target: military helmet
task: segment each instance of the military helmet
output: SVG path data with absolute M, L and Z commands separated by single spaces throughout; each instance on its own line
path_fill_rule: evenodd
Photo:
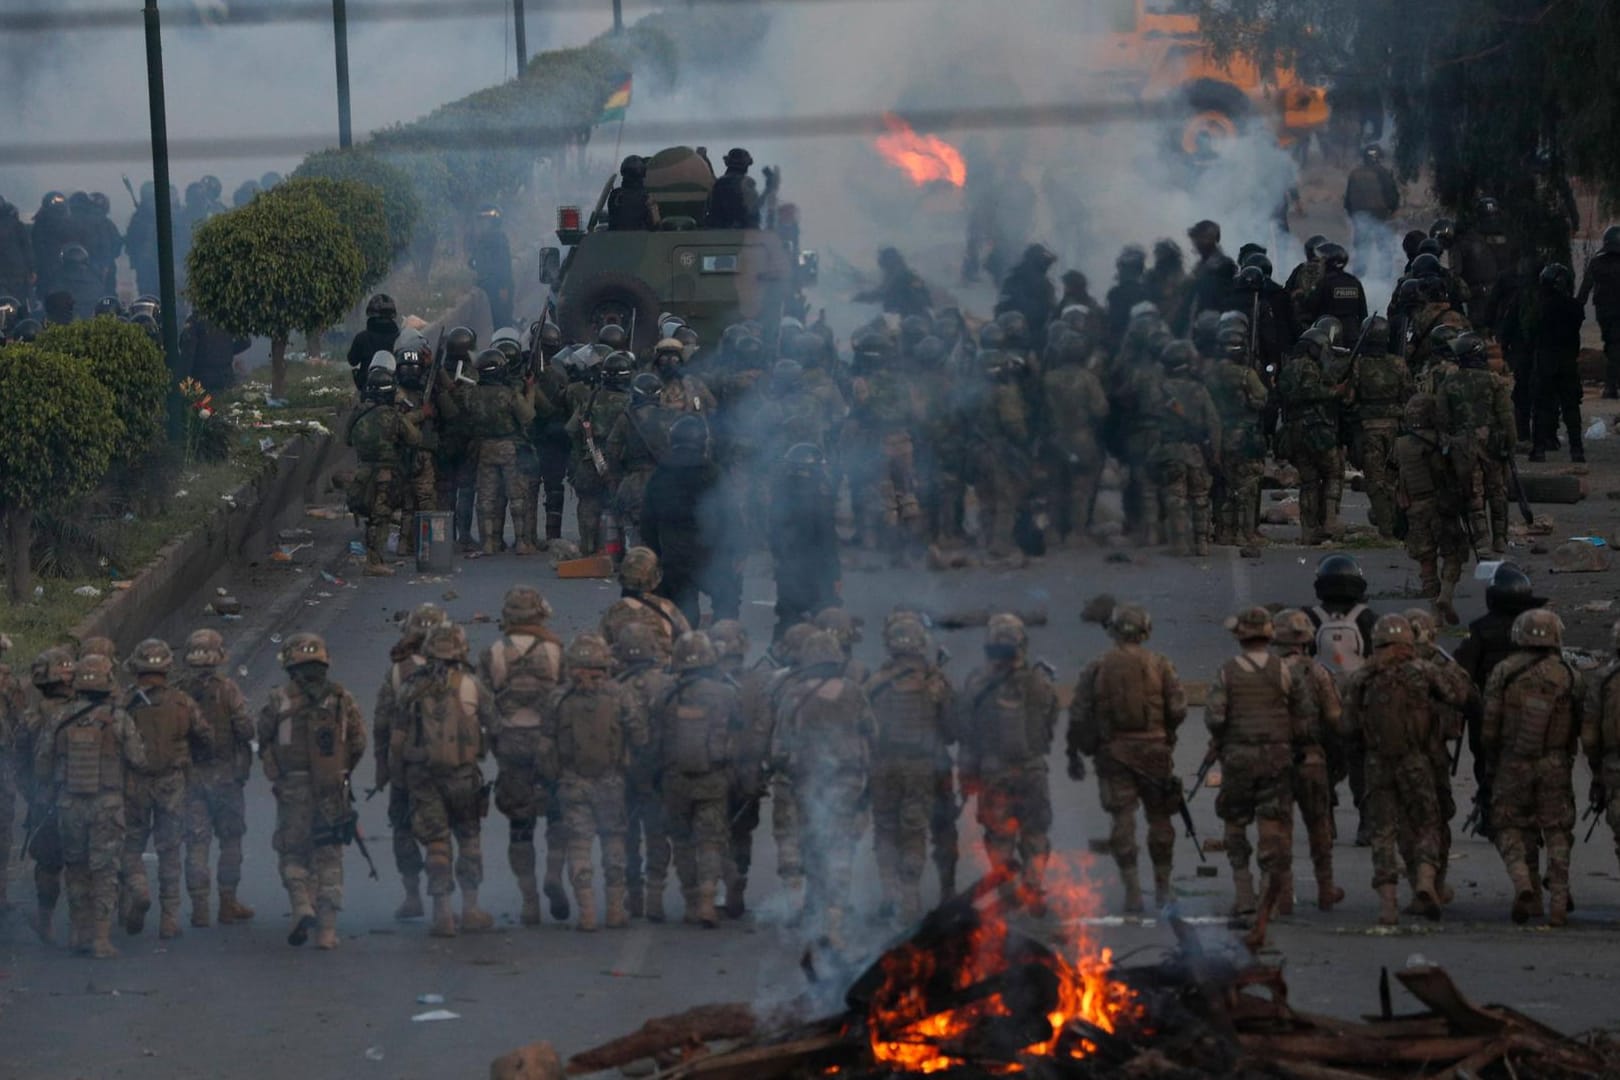
M 671 337 L 666 337 L 657 342 L 654 349 L 655 356 L 673 355 L 679 357 L 684 357 L 684 347 L 678 339 Z
M 1567 294 L 1573 291 L 1574 285 L 1574 275 L 1568 267 L 1558 263 L 1550 263 L 1542 269 L 1539 279 L 1542 284 Z
M 481 384 L 488 380 L 493 380 L 505 372 L 507 360 L 504 354 L 495 348 L 486 348 L 477 355 L 472 368 L 478 377 Z
M 393 353 L 388 350 L 380 349 L 373 352 L 367 369 L 368 371 L 380 369 L 394 372 L 396 368 L 396 361 Z
M 1222 333 L 1233 330 L 1239 330 L 1246 336 L 1250 329 L 1250 322 L 1248 314 L 1234 310 L 1221 313 L 1218 317 L 1217 324 L 1218 332 Z
M 448 354 L 455 355 L 470 355 L 472 351 L 477 345 L 477 335 L 470 329 L 464 326 L 458 326 L 449 330 L 445 338 L 445 347 Z
M 503 327 L 495 332 L 490 341 L 490 347 L 498 351 L 511 363 L 521 358 L 522 346 L 520 337 L 516 329 L 512 327 Z
M 1262 252 L 1254 252 L 1243 259 L 1240 270 L 1247 270 L 1254 269 L 1259 270 L 1264 280 L 1269 280 L 1274 272 L 1274 266 L 1268 256 Z
M 1508 612 L 1515 608 L 1522 608 L 1534 600 L 1532 581 L 1522 569 L 1512 562 L 1503 562 L 1496 570 L 1486 590 L 1487 608 L 1492 611 Z
M 537 588 L 526 585 L 518 585 L 510 588 L 504 596 L 501 617 L 502 628 L 513 626 L 528 625 L 543 622 L 552 616 L 552 607 Z
M 818 632 L 814 625 L 808 622 L 799 622 L 787 628 L 774 648 L 777 655 L 785 664 L 795 665 L 800 662 L 800 655 L 804 644 L 810 636 Z
M 284 669 L 289 669 L 308 663 L 330 664 L 330 657 L 324 639 L 317 634 L 305 632 L 299 632 L 288 637 L 279 653 L 278 658 Z
M 428 363 L 426 355 L 421 350 L 410 347 L 396 347 L 392 354 L 396 380 L 399 385 L 409 388 L 419 388 Z
M 1373 314 L 1364 319 L 1360 329 L 1360 337 L 1363 353 L 1372 352 L 1382 353 L 1387 349 L 1390 338 L 1390 328 L 1388 320 L 1381 315 Z
M 842 665 L 845 661 L 845 654 L 837 636 L 834 632 L 826 630 L 815 630 L 805 640 L 798 653 L 798 661 L 801 666 L 807 668 L 828 665 Z
M 393 319 L 397 316 L 397 305 L 394 299 L 387 293 L 378 293 L 370 297 L 366 306 L 366 314 L 368 318 L 376 317 Z
M 708 634 L 702 631 L 688 631 L 680 636 L 673 645 L 671 656 L 671 668 L 677 672 L 686 672 L 716 666 L 719 662 L 720 655 Z
M 903 343 L 914 346 L 916 342 L 929 335 L 932 331 L 932 323 L 930 319 L 922 315 L 913 314 L 905 317 L 900 322 L 899 331 L 900 337 Z
M 1444 274 L 1444 268 L 1437 254 L 1430 251 L 1423 251 L 1420 245 L 1420 252 L 1412 261 L 1410 269 L 1410 275 L 1417 278 L 1440 277 Z
M 1213 309 L 1204 309 L 1194 319 L 1189 330 L 1192 341 L 1202 350 L 1212 348 L 1218 339 L 1222 328 L 1221 313 Z
M 626 157 L 620 165 L 620 177 L 626 180 L 640 180 L 646 177 L 648 169 L 646 158 L 633 154 Z
M 563 344 L 561 329 L 554 323 L 547 321 L 540 325 L 535 341 L 544 349 L 559 349 Z
M 375 401 L 386 401 L 392 398 L 397 389 L 398 383 L 394 372 L 385 367 L 374 366 L 367 370 L 365 393 L 368 399 Z
M 620 583 L 624 588 L 644 592 L 654 590 L 662 580 L 662 573 L 657 554 L 649 548 L 642 546 L 631 547 L 626 553 L 620 566 L 619 577 Z
M 751 155 L 746 149 L 738 147 L 730 149 L 723 159 L 723 164 L 730 168 L 740 168 L 745 169 L 752 165 L 754 160 Z
M 115 644 L 110 638 L 102 636 L 92 636 L 82 640 L 79 645 L 78 654 L 81 658 L 88 655 L 98 655 L 106 657 L 111 661 L 116 662 L 118 658 Z
M 611 350 L 617 351 L 624 349 L 629 340 L 629 336 L 624 327 L 617 323 L 606 323 L 598 330 L 595 343 L 607 346 Z
M 633 365 L 633 359 L 627 352 L 617 351 L 607 356 L 602 362 L 602 377 L 604 386 L 613 390 L 624 390 L 629 386 Z
M 1330 241 L 1319 246 L 1317 251 L 1325 267 L 1331 272 L 1336 272 L 1344 270 L 1350 259 L 1347 251 L 1342 245 Z
M 1437 637 L 1438 625 L 1432 612 L 1424 608 L 1411 608 L 1401 614 L 1410 626 L 1415 644 L 1431 644 Z
M 1450 323 L 1440 323 L 1432 328 L 1428 336 L 1428 340 L 1431 350 L 1437 354 L 1446 355 L 1450 353 L 1452 344 L 1461 334 L 1461 329 Z
M 1227 627 L 1240 642 L 1259 640 L 1271 640 L 1274 636 L 1275 630 L 1272 615 L 1268 609 L 1258 606 L 1252 606 L 1227 620 Z
M 1374 625 L 1371 636 L 1371 644 L 1374 649 L 1392 645 L 1415 645 L 1415 637 L 1411 623 L 1404 616 L 1397 614 L 1386 614 L 1378 618 Z
M 1481 217 L 1493 217 L 1501 212 L 1500 202 L 1494 197 L 1487 195 L 1482 195 L 1476 200 L 1475 211 Z
M 649 405 L 658 402 L 663 389 L 663 380 L 656 374 L 650 371 L 642 371 L 633 376 L 630 387 L 632 402 L 637 405 Z
M 423 642 L 434 627 L 449 621 L 449 617 L 446 611 L 433 603 L 424 603 L 417 606 L 408 616 L 405 623 L 406 635 Z
M 989 351 L 1000 350 L 1006 346 L 1006 333 L 1004 328 L 998 323 L 991 322 L 982 327 L 979 334 L 978 343 L 981 350 Z
M 790 447 L 784 455 L 784 464 L 792 471 L 803 473 L 810 473 L 823 467 L 825 462 L 824 456 L 821 450 L 812 443 L 799 443 Z
M 95 303 L 93 310 L 94 316 L 110 315 L 116 317 L 121 317 L 123 313 L 122 303 L 117 296 L 104 296 Z
M 628 665 L 643 661 L 654 661 L 658 659 L 659 645 L 657 634 L 649 624 L 641 621 L 631 621 L 618 630 L 612 648 L 614 657 L 622 663 Z
M 166 673 L 172 668 L 174 656 L 171 647 L 161 639 L 149 638 L 139 643 L 126 661 L 126 667 L 137 675 Z
M 987 645 L 1008 646 L 1021 650 L 1027 646 L 1028 636 L 1023 620 L 1013 613 L 999 613 L 991 616 L 987 625 Z
M 1220 243 L 1222 234 L 1219 224 L 1211 220 L 1205 219 L 1196 223 L 1187 230 L 1187 234 L 1195 243 L 1204 242 L 1215 244 Z
M 1398 306 L 1410 308 L 1417 305 L 1422 301 L 1423 283 L 1417 278 L 1408 277 L 1401 281 L 1396 290 L 1396 302 Z
M 81 657 L 73 666 L 72 689 L 77 692 L 92 692 L 111 693 L 115 688 L 115 682 L 112 661 L 103 654 L 90 654 Z
M 890 655 L 896 657 L 908 656 L 917 657 L 927 657 L 930 645 L 929 635 L 921 619 L 913 612 L 901 612 L 887 620 L 884 629 L 884 645 Z
M 424 645 L 424 654 L 433 659 L 443 661 L 466 661 L 470 649 L 464 628 L 452 622 L 446 621 L 436 625 L 428 632 Z
M 1382 148 L 1377 144 L 1370 144 L 1363 149 L 1362 158 L 1365 163 L 1371 165 L 1377 164 L 1382 160 L 1383 154 Z
M 1316 327 L 1312 327 L 1304 332 L 1299 339 L 1299 345 L 1304 353 L 1319 360 L 1330 354 L 1333 346 L 1333 339 L 1327 331 Z
M 53 647 L 45 650 L 38 654 L 31 665 L 31 681 L 34 686 L 40 688 L 55 685 L 71 685 L 74 675 L 74 659 L 68 650 L 58 647 Z
M 1148 639 L 1152 631 L 1152 621 L 1150 613 L 1142 606 L 1134 604 L 1116 604 L 1110 613 L 1105 627 L 1112 638 L 1126 642 L 1140 642 Z
M 733 619 L 725 619 L 714 622 L 708 630 L 709 637 L 722 659 L 729 658 L 741 659 L 746 656 L 749 645 L 748 635 L 740 622 Z
M 1450 346 L 1453 357 L 1461 366 L 1482 366 L 1486 363 L 1487 348 L 1484 338 L 1474 332 L 1463 332 L 1453 339 Z
M 1430 237 L 1436 240 L 1444 247 L 1449 247 L 1456 239 L 1456 224 L 1451 218 L 1440 218 L 1432 223 L 1429 233 Z
M 840 606 L 832 606 L 823 609 L 815 616 L 813 623 L 819 629 L 830 631 L 839 637 L 841 645 L 849 646 L 862 640 L 862 621 L 851 614 L 847 609 Z
M 600 635 L 588 632 L 577 635 L 565 650 L 564 662 L 567 667 L 573 669 L 594 669 L 606 671 L 612 668 L 612 653 L 607 643 Z
M 204 628 L 193 631 L 186 641 L 185 660 L 189 666 L 201 668 L 215 667 L 224 663 L 228 657 L 226 646 L 222 635 L 216 630 Z
M 1316 320 L 1312 325 L 1312 329 L 1321 331 L 1327 335 L 1330 346 L 1337 348 L 1343 344 L 1344 336 L 1343 323 L 1337 317 L 1330 315 L 1324 315 Z
M 1198 348 L 1189 340 L 1173 340 L 1160 352 L 1160 360 L 1167 373 L 1183 372 L 1192 368 L 1199 359 Z
M 1303 610 L 1294 608 L 1281 611 L 1273 617 L 1274 641 L 1278 646 L 1301 647 L 1310 645 L 1315 639 L 1315 629 L 1309 617 Z
M 772 368 L 770 382 L 773 390 L 784 392 L 796 390 L 803 384 L 803 366 L 796 360 L 784 358 L 776 361 Z
M 671 450 L 701 454 L 706 451 L 708 439 L 708 426 L 701 417 L 693 415 L 685 415 L 676 420 L 670 427 L 667 437 Z
M 1620 253 L 1620 225 L 1610 225 L 1605 230 L 1602 237 L 1601 250 L 1606 253 Z
M 997 324 L 1001 326 L 1007 342 L 1015 347 L 1020 346 L 1027 342 L 1029 330 L 1027 318 L 1021 311 L 1013 309 L 1001 313 L 995 320 Z
M 1439 240 L 1432 237 L 1426 237 L 1418 244 L 1419 259 L 1424 255 L 1432 256 L 1438 261 L 1444 250 Z
M 1557 614 L 1546 608 L 1533 608 L 1518 615 L 1512 624 L 1511 635 L 1512 644 L 1521 648 L 1562 648 L 1564 625 Z
M 1403 409 L 1403 421 L 1409 430 L 1423 430 L 1432 429 L 1437 424 L 1437 403 L 1435 397 L 1429 394 L 1416 394 L 1407 401 Z
M 60 252 L 60 261 L 65 264 L 87 264 L 89 260 L 89 253 L 83 245 L 75 243 L 65 246 Z
M 944 341 L 938 337 L 932 335 L 928 335 L 919 340 L 912 349 L 913 359 L 921 366 L 930 368 L 936 366 L 944 360 L 946 353 L 946 347 Z
M 1328 242 L 1326 237 L 1321 234 L 1313 234 L 1304 241 L 1304 253 L 1307 261 L 1314 261 L 1320 253 L 1320 247 Z
M 1318 564 L 1314 582 L 1314 591 L 1320 600 L 1342 599 L 1358 602 L 1365 597 L 1367 585 L 1363 572 L 1358 562 L 1351 556 L 1344 554 L 1331 554 L 1324 557 Z

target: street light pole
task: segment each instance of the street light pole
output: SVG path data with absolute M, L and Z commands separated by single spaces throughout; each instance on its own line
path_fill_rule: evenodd
M 524 0 L 512 0 L 515 32 L 515 41 L 517 53 L 517 73 L 520 78 L 524 71 L 528 56 L 526 37 L 526 22 L 524 6 Z
M 612 4 L 614 21 L 614 33 L 622 33 L 624 28 L 622 13 L 622 0 L 612 0 Z
M 156 0 L 144 0 L 145 34 L 154 191 L 161 312 L 161 334 L 166 363 L 172 375 L 181 375 L 178 341 L 178 306 L 175 277 L 172 206 L 170 196 L 171 186 L 166 124 L 166 106 L 164 84 L 160 16 Z
M 333 0 L 333 15 L 340 147 L 348 149 L 352 144 L 349 67 L 347 32 L 346 0 Z

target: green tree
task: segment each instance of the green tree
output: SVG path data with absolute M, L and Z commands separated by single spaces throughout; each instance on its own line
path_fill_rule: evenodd
M 124 428 L 113 458 L 130 463 L 148 455 L 163 430 L 171 378 L 160 350 L 143 329 L 108 315 L 45 328 L 36 343 L 43 349 L 64 353 L 88 362 L 92 375 L 111 392 Z
M 356 182 L 376 188 L 382 196 L 391 256 L 396 259 L 408 249 L 421 215 L 422 204 L 411 178 L 406 172 L 363 149 L 328 149 L 309 155 L 292 174 L 294 181 L 309 178 Z
M 14 344 L 0 350 L 0 511 L 5 517 L 5 547 L 9 595 L 16 604 L 29 598 L 32 588 L 31 550 L 35 513 L 60 506 L 93 490 L 105 475 L 125 432 L 112 392 L 95 377 L 90 362 L 36 345 Z
M 307 194 L 257 198 L 247 206 L 209 219 L 196 229 L 187 262 L 189 296 L 199 311 L 217 326 L 235 335 L 269 337 L 272 357 L 272 394 L 279 397 L 285 393 L 287 343 L 294 332 L 313 333 L 338 321 L 364 294 L 364 259 L 349 232 L 320 200 Z
M 260 197 L 268 200 L 314 198 L 332 212 L 342 227 L 349 233 L 363 260 L 361 283 L 363 288 L 370 288 L 386 278 L 396 249 L 390 232 L 382 189 L 372 184 L 354 180 L 340 180 L 313 176 L 288 180 Z

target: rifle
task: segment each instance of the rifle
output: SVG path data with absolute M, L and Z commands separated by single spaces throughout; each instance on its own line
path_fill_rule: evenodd
M 141 207 L 138 198 L 130 180 L 126 174 L 121 174 L 121 178 L 124 186 L 137 210 Z
M 1510 450 L 1506 456 L 1509 473 L 1512 480 L 1517 501 L 1522 518 L 1527 526 L 1534 525 L 1534 515 L 1522 484 L 1514 453 Z
M 352 838 L 368 867 L 369 877 L 373 880 L 379 880 L 378 870 L 371 855 L 358 818 L 358 812 L 354 809 L 355 801 L 353 789 L 347 774 L 344 778 L 344 791 L 350 810 L 346 826 L 339 834 L 340 842 L 347 843 Z
M 1603 819 L 1602 811 L 1598 803 L 1590 803 L 1582 816 L 1583 821 L 1590 817 L 1592 823 L 1583 838 L 1583 842 L 1590 841 L 1598 825 Z
M 1160 779 L 1149 776 L 1142 771 L 1115 758 L 1107 757 L 1108 762 L 1130 773 L 1145 784 L 1159 788 L 1165 797 L 1170 797 L 1173 793 L 1177 798 L 1178 812 L 1184 824 L 1187 838 L 1193 842 L 1200 861 L 1204 863 L 1207 859 L 1193 821 L 1188 804 L 1188 799 L 1174 776 L 1170 775 Z M 1204 766 L 1205 774 L 1214 760 L 1210 759 Z
M 1464 820 L 1461 830 L 1464 833 L 1470 833 L 1477 836 L 1484 836 L 1481 827 L 1485 822 L 1485 815 L 1488 810 L 1487 799 L 1488 788 L 1482 785 L 1476 792 L 1470 812 Z
M 1194 779 L 1190 790 L 1184 795 L 1183 806 L 1190 802 L 1203 787 L 1208 776 L 1219 759 L 1215 745 L 1211 743 L 1199 770 Z
M 1460 763 L 1462 748 L 1465 740 L 1465 736 L 1459 735 L 1454 748 L 1451 754 L 1450 769 L 1450 774 L 1454 779 L 1457 774 Z

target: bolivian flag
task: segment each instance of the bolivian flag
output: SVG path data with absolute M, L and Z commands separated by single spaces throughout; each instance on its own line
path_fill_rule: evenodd
M 597 121 L 597 125 L 623 121 L 632 100 L 632 78 L 627 76 L 623 82 L 608 97 Z

